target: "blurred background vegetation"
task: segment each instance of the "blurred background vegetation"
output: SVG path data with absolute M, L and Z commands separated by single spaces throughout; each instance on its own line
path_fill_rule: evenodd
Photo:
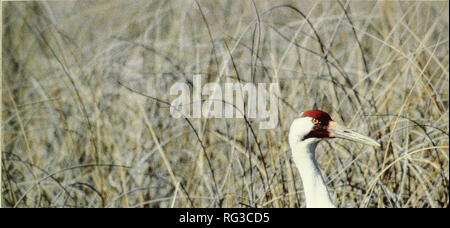
M 329 112 L 334 119 L 381 142 L 382 148 L 375 148 L 339 140 L 326 141 L 319 144 L 316 156 L 334 200 L 339 207 L 449 207 L 449 14 L 448 1 L 425 2 L 365 1 L 256 1 L 155 0 L 151 1 L 127 1 L 3 2 L 2 75 L 2 207 L 305 207 L 299 173 L 292 162 L 287 137 L 290 122 L 302 111 L 317 108 Z M 257 120 L 227 119 L 173 119 L 166 103 L 173 99 L 167 93 L 175 82 L 191 82 L 193 74 L 203 74 L 203 82 L 279 82 L 279 126 L 270 130 L 259 130 Z

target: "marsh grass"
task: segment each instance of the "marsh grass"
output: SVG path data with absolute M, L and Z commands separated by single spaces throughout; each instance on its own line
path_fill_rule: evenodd
M 3 2 L 2 85 L 2 207 L 305 207 L 299 173 L 292 162 L 287 137 L 290 122 L 302 111 L 317 108 L 329 112 L 334 119 L 379 141 L 382 148 L 374 148 L 340 140 L 325 141 L 319 144 L 316 155 L 334 200 L 339 207 L 449 207 L 449 165 L 449 13 L 448 2 L 276 1 L 123 1 Z M 170 86 L 177 82 L 192 82 L 193 74 L 203 74 L 203 82 L 279 82 L 279 125 L 273 130 L 259 130 L 255 119 L 173 119 L 166 104 L 173 99 L 168 93 Z

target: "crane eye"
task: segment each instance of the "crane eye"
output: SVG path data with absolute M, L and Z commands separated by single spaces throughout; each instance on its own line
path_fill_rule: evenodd
M 317 125 L 321 122 L 319 120 L 315 119 L 312 120 L 312 121 L 314 125 Z

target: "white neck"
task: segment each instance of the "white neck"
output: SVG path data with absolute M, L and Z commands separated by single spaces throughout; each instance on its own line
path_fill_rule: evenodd
M 300 173 L 304 189 L 305 196 L 306 200 L 306 206 L 310 208 L 314 208 L 318 207 L 323 208 L 336 207 L 332 202 L 328 191 L 315 158 L 315 151 L 318 141 L 318 140 L 310 138 L 304 141 L 296 141 L 291 144 L 291 148 L 294 161 Z

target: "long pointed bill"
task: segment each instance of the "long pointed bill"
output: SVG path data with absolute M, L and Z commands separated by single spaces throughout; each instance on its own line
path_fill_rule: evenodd
M 330 133 L 330 137 L 340 138 L 350 140 L 368 145 L 370 145 L 380 147 L 380 144 L 371 138 L 368 137 L 360 134 L 344 126 L 342 126 L 338 124 L 334 121 L 330 121 L 329 123 L 328 130 Z

